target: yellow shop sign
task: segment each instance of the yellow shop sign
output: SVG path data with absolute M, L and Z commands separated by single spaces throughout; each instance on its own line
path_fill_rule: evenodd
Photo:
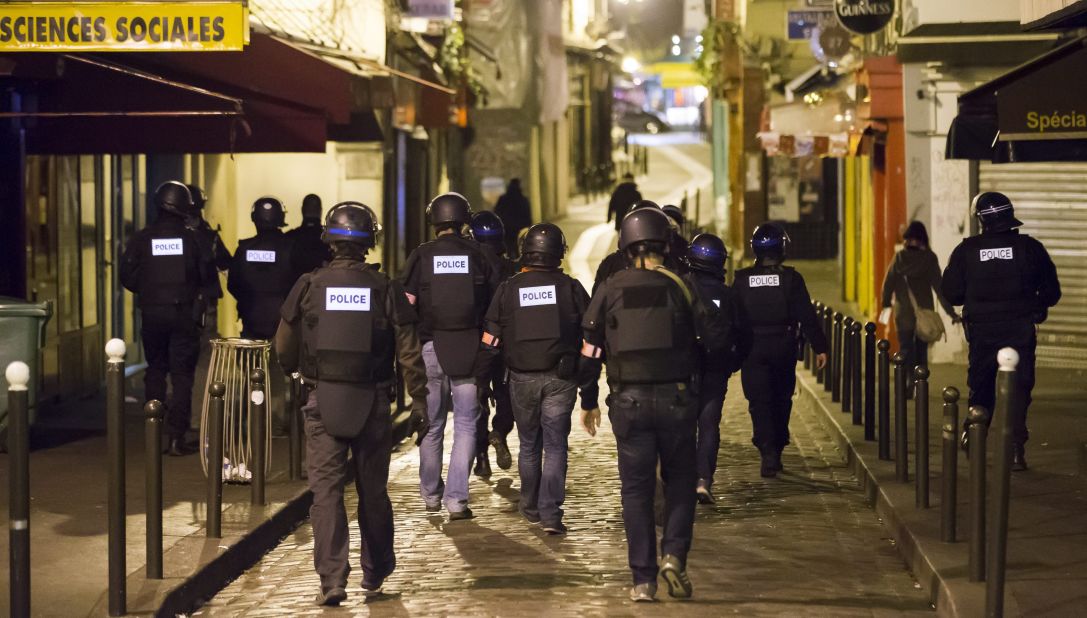
M 0 51 L 213 51 L 242 50 L 249 40 L 248 11 L 245 4 L 239 1 L 178 1 L 170 2 L 0 2 Z

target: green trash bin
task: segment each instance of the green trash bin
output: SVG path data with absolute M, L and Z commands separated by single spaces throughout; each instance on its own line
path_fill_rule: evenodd
M 40 360 L 40 351 L 44 344 L 45 326 L 52 314 L 52 307 L 50 303 L 33 303 L 17 298 L 0 296 L 0 376 L 11 361 L 24 361 L 30 368 L 31 379 L 28 392 L 31 424 L 35 420 Z M 6 436 L 8 397 L 6 380 L 2 380 L 3 392 L 0 396 L 0 436 Z M 0 443 L 0 450 L 6 450 L 6 437 Z

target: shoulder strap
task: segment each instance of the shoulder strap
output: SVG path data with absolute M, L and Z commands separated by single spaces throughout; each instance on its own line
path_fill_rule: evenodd
M 678 285 L 684 298 L 689 306 L 693 304 L 693 298 L 691 290 L 687 285 L 677 274 L 662 266 L 655 266 L 654 270 L 668 277 Z

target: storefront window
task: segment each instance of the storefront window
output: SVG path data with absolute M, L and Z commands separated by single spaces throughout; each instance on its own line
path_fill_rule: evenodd
M 79 198 L 80 210 L 78 233 L 79 237 L 80 269 L 82 276 L 82 328 L 99 324 L 98 299 L 99 289 L 102 284 L 100 269 L 97 221 L 97 187 L 100 180 L 97 173 L 96 157 L 90 155 L 80 156 L 79 167 Z

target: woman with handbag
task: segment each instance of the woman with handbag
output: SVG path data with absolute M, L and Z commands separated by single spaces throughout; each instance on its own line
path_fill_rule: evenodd
M 887 271 L 882 292 L 882 309 L 878 320 L 880 324 L 888 324 L 893 305 L 893 312 L 901 351 L 904 356 L 911 396 L 914 379 L 913 367 L 928 365 L 928 345 L 945 336 L 943 322 L 934 309 L 933 292 L 946 313 L 951 317 L 953 323 L 958 323 L 961 319 L 941 293 L 941 269 L 937 256 L 930 250 L 927 230 L 921 221 L 912 221 L 903 234 L 904 248 L 895 255 Z

